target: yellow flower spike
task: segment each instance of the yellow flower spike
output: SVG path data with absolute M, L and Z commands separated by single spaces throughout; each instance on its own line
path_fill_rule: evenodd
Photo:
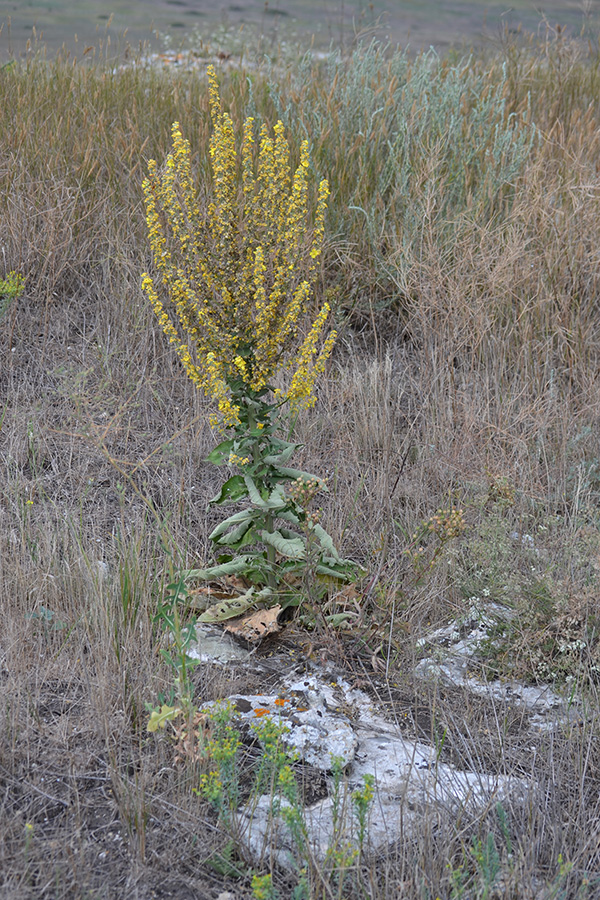
M 253 270 L 254 294 L 257 327 L 260 329 L 266 306 L 265 279 L 266 267 L 264 261 L 264 250 L 260 245 L 255 249 Z
M 274 197 L 275 203 L 272 215 L 273 221 L 276 231 L 276 239 L 279 244 L 284 237 L 287 212 L 287 206 L 286 199 L 289 195 L 291 182 L 290 155 L 289 146 L 285 136 L 285 128 L 279 120 L 274 127 L 275 136 L 273 157 L 274 167 Z
M 215 129 L 221 116 L 221 104 L 218 83 L 214 66 L 209 64 L 207 71 L 209 86 L 209 102 L 212 121 Z
M 247 380 L 248 372 L 247 366 L 245 361 L 241 356 L 236 356 L 234 360 L 234 364 L 237 369 L 242 376 L 245 381 Z
M 257 180 L 258 184 L 258 195 L 254 223 L 256 229 L 266 228 L 273 225 L 273 209 L 276 194 L 274 149 L 273 140 L 269 134 L 267 126 L 263 125 L 260 131 L 260 147 L 259 151 Z
M 254 175 L 254 169 L 253 150 L 255 142 L 253 132 L 254 118 L 248 117 L 244 123 L 241 155 L 242 159 L 242 179 L 244 196 L 248 211 L 249 217 L 253 214 L 256 204 L 255 189 L 256 191 L 256 181 Z
M 295 361 L 296 371 L 286 395 L 292 409 L 307 408 L 315 403 L 314 386 L 317 378 L 324 370 L 325 364 L 333 349 L 337 335 L 336 331 L 331 332 L 324 344 L 316 360 L 313 363 L 313 358 L 316 352 L 317 343 L 330 311 L 329 304 L 325 303 L 314 322 L 297 355 Z
M 320 183 L 319 187 L 317 208 L 315 216 L 315 222 L 313 234 L 313 240 L 309 254 L 312 260 L 316 261 L 320 255 L 324 236 L 324 223 L 325 213 L 327 206 L 327 200 L 330 192 L 328 180 L 323 179 Z M 311 271 L 315 268 L 316 262 L 311 265 Z
M 299 164 L 292 173 L 289 146 L 282 122 L 275 123 L 272 132 L 263 124 L 255 141 L 253 118 L 245 119 L 238 152 L 232 118 L 222 109 L 215 69 L 208 67 L 210 113 L 213 129 L 209 146 L 213 194 L 201 209 L 193 175 L 191 148 L 177 121 L 172 126 L 172 150 L 162 166 L 151 160 L 143 184 L 149 240 L 155 265 L 156 282 L 145 272 L 141 283 L 160 325 L 192 381 L 216 403 L 223 424 L 228 427 L 239 422 L 239 412 L 230 389 L 241 380 L 254 392 L 266 387 L 280 367 L 287 364 L 310 298 L 311 286 L 323 242 L 325 212 L 329 190 L 326 179 L 320 182 L 311 232 L 308 184 L 310 161 L 308 142 L 301 143 Z M 292 380 L 279 396 L 304 405 L 310 404 L 316 379 L 322 371 L 336 339 L 333 331 L 318 350 L 330 306 L 325 303 L 292 360 Z M 166 297 L 159 300 L 159 287 Z

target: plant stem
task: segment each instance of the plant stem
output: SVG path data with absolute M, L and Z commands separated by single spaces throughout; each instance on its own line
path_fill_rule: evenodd
M 269 571 L 267 579 L 269 587 L 274 591 L 277 586 L 277 579 L 274 571 L 274 567 L 276 562 L 276 549 L 269 543 L 266 547 L 267 559 L 269 563 Z M 255 439 L 252 447 L 253 461 L 255 465 L 259 463 L 261 459 L 260 446 L 259 439 Z M 272 512 L 267 512 L 265 519 L 265 530 L 271 535 L 274 531 L 274 518 Z M 257 424 L 253 412 L 248 407 L 248 427 L 250 431 L 254 430 Z

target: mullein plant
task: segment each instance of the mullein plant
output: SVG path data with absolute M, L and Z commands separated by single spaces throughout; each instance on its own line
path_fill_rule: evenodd
M 360 570 L 353 562 L 340 558 L 332 539 L 302 501 L 327 487 L 321 479 L 287 465 L 300 445 L 280 437 L 284 417 L 315 404 L 315 381 L 323 373 L 336 339 L 336 331 L 327 332 L 331 309 L 325 301 L 302 339 L 299 332 L 306 318 L 323 241 L 329 182 L 321 180 L 315 202 L 311 202 L 308 141 L 301 143 L 298 166 L 294 169 L 283 123 L 261 127 L 257 138 L 253 118 L 244 120 L 241 148 L 237 149 L 232 118 L 222 109 L 215 69 L 208 68 L 210 111 L 213 128 L 209 149 L 212 173 L 212 198 L 201 203 L 192 173 L 191 148 L 176 122 L 172 127 L 172 151 L 161 168 L 151 159 L 144 188 L 149 236 L 156 275 L 142 274 L 143 288 L 163 329 L 193 383 L 214 401 L 216 409 L 211 421 L 224 438 L 208 457 L 209 462 L 235 470 L 208 505 L 247 502 L 246 507 L 223 520 L 209 535 L 218 550 L 216 564 L 188 574 L 206 580 L 231 575 L 244 576 L 249 589 L 234 602 L 227 601 L 199 616 L 202 621 L 216 621 L 237 615 L 256 604 L 268 606 L 294 596 L 294 585 L 305 584 L 309 565 L 318 594 L 322 597 L 327 583 L 353 580 Z M 281 371 L 284 388 L 271 384 Z

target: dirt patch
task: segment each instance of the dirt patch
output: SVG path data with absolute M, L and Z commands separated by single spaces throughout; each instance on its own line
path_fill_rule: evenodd
M 93 684 L 74 678 L 13 677 L 5 671 L 2 678 L 6 712 L 4 736 L 0 744 L 0 789 L 3 811 L 0 839 L 0 897 L 15 898 L 165 898 L 202 900 L 216 897 L 220 891 L 234 886 L 236 898 L 246 896 L 243 886 L 215 871 L 210 861 L 223 842 L 216 831 L 212 814 L 189 790 L 196 773 L 174 768 L 171 756 L 131 721 L 130 712 L 112 710 L 109 725 L 102 700 L 94 693 Z

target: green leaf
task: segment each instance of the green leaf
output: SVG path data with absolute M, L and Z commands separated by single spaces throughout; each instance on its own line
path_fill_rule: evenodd
M 253 511 L 248 509 L 234 514 L 223 521 L 213 530 L 209 536 L 209 539 L 215 541 L 233 525 L 249 520 L 252 520 L 253 516 Z
M 277 574 L 274 568 L 266 558 L 264 551 L 252 550 L 246 555 L 247 565 L 243 572 L 244 577 L 250 582 L 255 585 L 261 584 L 266 585 L 271 577 Z
M 164 704 L 160 709 L 156 709 L 152 711 L 147 727 L 147 732 L 156 732 L 160 728 L 164 729 L 167 721 L 170 721 L 176 718 L 181 714 L 182 710 L 178 707 L 174 707 Z
M 283 594 L 278 595 L 278 602 L 281 607 L 282 611 L 288 608 L 293 607 L 298 607 L 303 599 L 303 595 L 299 592 L 295 593 Z
M 278 513 L 278 518 L 295 525 L 300 525 L 300 520 L 298 516 L 291 510 L 285 510 L 285 511 Z
M 236 544 L 230 544 L 231 549 L 238 551 L 243 548 L 251 545 L 256 543 L 258 539 L 253 525 Z
M 256 604 L 257 599 L 254 595 L 254 588 L 252 587 L 243 595 L 222 600 L 208 609 L 197 618 L 197 622 L 202 623 L 216 623 L 240 616 L 250 608 Z
M 221 852 L 216 852 L 203 862 L 209 866 L 222 876 L 239 879 L 245 874 L 243 863 L 237 864 L 233 862 L 236 845 L 233 840 L 229 840 L 225 845 Z
M 316 573 L 320 575 L 326 576 L 346 582 L 355 580 L 363 571 L 358 565 L 346 559 L 339 562 L 333 561 L 321 562 L 316 567 Z
M 216 465 L 221 465 L 228 461 L 231 452 L 235 443 L 235 439 L 229 439 L 224 441 L 212 450 L 210 454 L 206 457 L 206 461 L 210 462 Z
M 302 540 L 303 544 L 305 544 L 305 540 L 303 536 L 302 536 L 297 532 L 290 529 L 283 527 L 281 527 L 278 529 L 284 538 L 292 540 L 294 539 L 298 539 Z
M 281 465 L 286 463 L 291 457 L 296 449 L 296 445 L 291 445 L 284 449 L 281 453 L 268 455 L 263 457 L 263 462 L 272 465 Z
M 166 590 L 167 597 L 171 603 L 175 603 L 180 599 L 184 599 L 187 597 L 188 591 L 186 586 L 184 577 L 180 577 L 178 581 L 168 584 Z
M 277 484 L 269 496 L 267 503 L 267 509 L 272 510 L 276 510 L 285 507 L 288 501 L 287 500 L 284 490 L 281 485 Z
M 208 506 L 215 505 L 220 505 L 226 502 L 234 502 L 244 497 L 249 493 L 243 476 L 238 474 L 231 477 L 223 485 L 219 494 L 209 501 Z
M 249 557 L 245 556 L 241 556 L 223 563 L 203 569 L 188 570 L 184 574 L 186 578 L 197 578 L 203 580 L 208 580 L 212 578 L 218 578 L 226 575 L 237 574 L 244 572 L 249 562 Z
M 300 478 L 304 481 L 311 480 L 317 480 L 321 485 L 321 490 L 327 492 L 328 490 L 325 482 L 317 476 L 303 471 L 279 466 L 275 466 L 275 470 L 277 475 L 290 480 L 296 480 Z
M 271 447 L 275 449 L 276 452 L 280 452 L 288 448 L 292 448 L 295 450 L 302 448 L 304 445 L 301 443 L 294 443 L 275 436 L 273 436 L 270 441 Z
M 351 613 L 343 612 L 326 616 L 326 620 L 328 624 L 335 628 L 339 628 L 348 624 L 354 621 L 355 615 Z
M 298 574 L 302 574 L 306 568 L 306 563 L 304 559 L 293 560 L 289 558 L 289 560 L 280 562 L 278 565 L 278 571 L 281 575 Z
M 267 500 L 263 499 L 254 481 L 249 475 L 245 475 L 244 479 L 247 489 L 248 495 L 253 505 L 264 511 L 268 511 L 282 509 L 288 503 L 284 491 L 281 485 L 276 485 L 269 496 Z
M 254 428 L 256 429 L 249 429 L 247 432 L 247 437 L 249 438 L 258 439 L 263 438 L 266 434 L 270 433 L 266 428 L 262 429 Z M 247 447 L 249 446 L 250 442 L 251 441 L 247 440 L 242 443 Z M 257 442 L 255 439 L 255 443 Z
M 245 390 L 244 391 L 245 395 L 244 398 L 244 402 L 247 408 L 258 411 L 259 413 L 263 411 L 265 407 L 264 403 L 261 401 L 258 393 L 255 393 L 254 398 Z M 243 382 L 238 383 L 245 389 L 245 386 Z
M 248 475 L 241 476 L 245 482 L 246 492 L 251 502 L 256 506 L 263 508 L 265 502 L 252 478 Z
M 301 538 L 285 538 L 279 531 L 269 532 L 262 529 L 260 536 L 262 541 L 274 547 L 283 556 L 293 559 L 300 559 L 305 558 L 306 553 L 304 540 Z
M 336 562 L 341 562 L 340 556 L 335 546 L 332 538 L 319 523 L 318 523 L 313 526 L 313 532 L 319 540 L 321 547 L 329 553 Z
M 244 544 L 253 543 L 255 539 L 252 533 L 248 534 L 252 528 L 253 522 L 250 520 L 242 522 L 228 533 L 223 535 L 216 542 L 222 545 L 238 548 Z

